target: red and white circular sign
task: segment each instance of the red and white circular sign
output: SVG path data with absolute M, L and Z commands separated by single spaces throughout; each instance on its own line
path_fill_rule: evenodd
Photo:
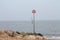
M 36 10 L 32 10 L 32 13 L 35 14 L 36 12 Z

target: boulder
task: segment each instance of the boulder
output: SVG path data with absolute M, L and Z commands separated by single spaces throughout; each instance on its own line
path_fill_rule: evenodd
M 6 33 L 6 34 L 12 37 L 14 36 L 14 31 L 10 30 L 8 30 L 4 32 Z
M 48 39 L 44 38 L 42 34 L 38 33 L 39 34 L 33 33 L 29 33 L 21 32 L 21 33 L 17 31 L 18 32 L 11 31 L 13 30 L 8 30 L 6 31 L 0 30 L 0 40 L 46 40 Z
M 0 35 L 5 34 L 4 30 L 0 30 Z
M 32 35 L 28 35 L 23 38 L 25 40 L 44 40 L 44 38 L 40 36 Z

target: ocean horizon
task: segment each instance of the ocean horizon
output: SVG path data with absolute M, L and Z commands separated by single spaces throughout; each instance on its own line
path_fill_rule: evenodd
M 58 36 L 56 35 L 60 36 L 60 20 L 43 20 L 39 21 L 36 21 L 35 24 L 35 31 L 36 33 L 40 33 L 46 35 L 46 34 L 51 35 L 52 34 Z M 0 21 L 0 29 L 7 30 L 12 30 L 22 32 L 33 32 L 33 26 L 32 21 Z

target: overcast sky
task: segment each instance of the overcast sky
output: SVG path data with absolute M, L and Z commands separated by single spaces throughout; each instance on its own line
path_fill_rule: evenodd
M 37 11 L 36 16 L 36 20 L 60 20 L 60 0 L 0 0 L 0 21 L 14 21 L 27 20 L 31 20 L 32 18 L 32 11 L 31 13 L 32 9 L 35 9 Z

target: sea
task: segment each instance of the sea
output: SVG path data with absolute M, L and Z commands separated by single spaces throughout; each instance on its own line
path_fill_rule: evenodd
M 48 38 L 49 39 L 55 39 L 53 40 L 57 39 L 60 40 L 60 20 L 37 20 L 39 21 L 35 21 L 35 31 L 36 33 L 40 33 L 44 35 L 44 37 Z M 0 21 L 0 29 L 5 30 L 10 30 L 22 32 L 33 32 L 33 25 L 32 21 Z

